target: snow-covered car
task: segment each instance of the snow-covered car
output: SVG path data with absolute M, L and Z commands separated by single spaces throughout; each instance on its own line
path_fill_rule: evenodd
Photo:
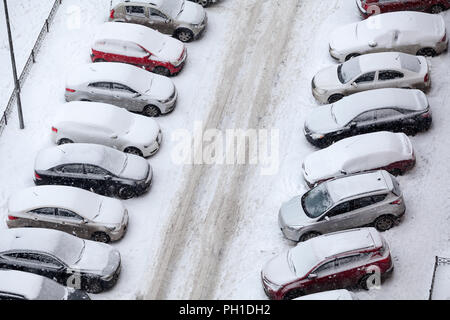
M 353 293 L 345 289 L 342 289 L 338 290 L 334 290 L 322 292 L 317 293 L 304 296 L 295 299 L 293 300 L 304 301 L 345 301 L 358 300 Z
M 290 240 L 303 242 L 319 235 L 342 230 L 372 225 L 380 232 L 391 229 L 405 213 L 406 208 L 399 184 L 394 177 L 384 170 L 346 176 L 327 181 L 283 204 L 279 212 L 279 225 L 285 237 Z
M 187 58 L 187 50 L 184 44 L 180 41 L 150 28 L 141 25 L 129 23 L 107 22 L 102 25 L 95 36 L 92 47 L 91 61 L 96 62 L 120 62 L 134 65 L 164 76 L 177 75 L 183 68 Z
M 129 217 L 127 210 L 120 200 L 105 197 L 79 188 L 64 186 L 39 186 L 24 189 L 12 195 L 8 202 L 8 214 L 6 223 L 9 228 L 43 228 L 60 230 L 81 238 L 106 243 L 122 239 L 127 231 Z
M 341 99 L 345 96 L 355 93 L 373 89 L 390 88 L 407 88 L 424 90 L 430 87 L 431 83 L 430 72 L 430 67 L 425 57 L 395 52 L 385 52 L 381 53 L 375 53 L 359 56 L 344 63 L 326 68 L 320 71 L 312 80 L 312 91 L 315 98 L 321 103 L 333 103 Z
M 348 96 L 330 105 L 321 106 L 312 111 L 305 120 L 304 131 L 307 140 L 312 144 L 319 147 L 325 147 L 344 138 L 360 134 L 381 131 L 402 132 L 413 135 L 419 132 L 428 130 L 432 123 L 432 115 L 427 97 L 422 91 L 415 89 L 404 89 L 388 88 L 386 89 L 370 90 Z
M 350 174 L 359 173 L 375 170 L 385 170 L 396 176 L 403 174 L 414 167 L 416 160 L 413 147 L 409 138 L 403 133 L 395 133 L 383 131 L 351 137 L 339 141 L 329 147 L 311 154 L 305 160 L 302 168 L 304 180 L 309 187 L 315 186 L 325 181 Z
M 215 3 L 219 1 L 217 0 L 188 0 L 199 4 L 203 7 L 206 7 L 213 3 Z
M 418 11 L 427 12 L 435 14 L 439 13 L 450 8 L 450 1 L 448 0 L 379 0 L 356 0 L 357 7 L 364 18 L 374 15 L 382 13 L 400 11 Z
M 199 37 L 206 28 L 208 19 L 206 11 L 198 4 L 184 0 L 152 0 L 151 2 L 133 1 L 129 0 L 118 4 L 111 10 L 110 14 L 109 21 L 119 22 L 123 22 L 139 24 L 152 28 L 162 33 L 170 35 L 183 42 L 189 42 Z
M 400 12 L 395 12 L 372 16 L 366 20 L 340 27 L 332 32 L 330 38 L 330 55 L 341 62 L 343 62 L 360 55 L 370 53 L 393 51 L 402 52 L 414 55 L 429 56 L 435 56 L 447 50 L 448 44 L 445 22 L 442 16 L 425 13 L 404 11 Z
M 90 102 L 70 102 L 59 106 L 59 111 L 52 124 L 53 141 L 59 145 L 70 143 L 88 143 L 99 144 L 115 148 L 126 153 L 129 153 L 144 157 L 148 157 L 157 153 L 160 148 L 162 140 L 162 133 L 159 125 L 154 119 L 132 113 L 124 109 L 109 104 Z
M 365 289 L 369 288 L 377 282 L 376 275 L 380 275 L 382 279 L 393 270 L 393 265 L 388 244 L 375 228 L 363 228 L 339 232 L 320 236 L 299 244 L 295 247 L 269 261 L 263 268 L 261 274 L 263 287 L 268 297 L 275 300 L 292 299 L 305 295 L 335 289 L 342 289 L 357 285 Z M 378 271 L 374 276 L 374 270 Z
M 66 82 L 66 90 L 65 95 L 66 101 L 90 101 L 107 103 L 121 107 L 133 112 L 141 113 L 145 116 L 154 117 L 172 112 L 175 107 L 178 95 L 177 91 L 173 82 L 169 78 L 148 72 L 142 69 L 131 65 L 119 63 L 97 63 L 80 66 L 71 72 Z
M 55 230 L 34 228 L 19 228 L 1 231 L 0 236 L 0 269 L 24 271 L 44 276 L 54 280 L 65 286 L 83 290 L 92 293 L 99 293 L 113 287 L 117 281 L 121 270 L 121 257 L 119 251 L 107 244 L 81 239 L 63 232 Z
M 116 196 L 125 200 L 144 194 L 152 187 L 153 171 L 149 163 L 141 157 L 134 155 L 125 153 L 105 146 L 94 144 L 81 144 L 68 144 L 47 148 L 40 151 L 36 157 L 34 171 L 34 181 L 36 185 L 63 185 L 76 187 L 92 191 L 107 196 Z
M 48 278 L 31 273 L 12 270 L 0 270 L 0 301 L 35 300 L 49 300 L 53 301 L 62 300 L 90 300 L 89 296 L 83 291 L 65 287 L 58 283 Z

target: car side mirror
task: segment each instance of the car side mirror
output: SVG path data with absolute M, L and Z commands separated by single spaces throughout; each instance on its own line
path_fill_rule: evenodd
M 82 222 L 82 224 L 87 224 L 90 222 L 86 219 L 85 218 Z
M 142 96 L 140 93 L 135 93 L 137 94 L 134 94 L 133 98 L 138 98 Z
M 352 84 L 352 87 L 357 88 L 358 88 L 358 84 L 356 82 L 352 82 L 351 86 Z
M 108 181 L 113 179 L 113 177 L 109 175 L 107 175 L 103 178 Z
M 349 174 L 344 170 L 340 170 L 340 173 L 344 175 L 345 175 Z
M 169 18 L 165 20 L 165 23 L 168 24 L 172 22 L 172 19 Z
M 118 139 L 118 135 L 112 135 L 110 138 L 116 140 L 114 139 Z
M 355 129 L 357 127 L 357 123 L 355 122 L 351 122 L 349 126 L 351 129 Z
M 318 275 L 317 277 L 317 274 L 310 274 L 308 277 L 308 279 L 312 280 L 317 279 Z
M 372 41 L 368 43 L 369 47 L 373 48 L 378 46 L 378 43 L 374 41 Z
M 324 219 L 327 221 L 330 221 L 331 219 L 327 216 L 326 215 Z

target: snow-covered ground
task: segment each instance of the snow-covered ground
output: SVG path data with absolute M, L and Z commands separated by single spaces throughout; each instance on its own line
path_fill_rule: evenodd
M 164 140 L 161 152 L 149 160 L 155 171 L 154 187 L 148 195 L 126 202 L 130 212 L 130 227 L 124 240 L 114 245 L 121 251 L 123 258 L 123 272 L 116 287 L 98 297 L 106 299 L 160 298 L 183 299 L 266 299 L 260 281 L 260 269 L 267 260 L 292 246 L 278 230 L 277 215 L 281 203 L 302 192 L 301 161 L 315 149 L 303 138 L 302 129 L 304 118 L 317 104 L 311 94 L 311 79 L 319 69 L 334 63 L 328 53 L 328 35 L 337 26 L 360 20 L 354 0 L 245 0 L 224 0 L 208 8 L 209 26 L 203 38 L 188 45 L 189 55 L 188 62 L 182 73 L 173 79 L 180 93 L 179 105 L 173 114 L 157 119 L 163 128 Z M 434 116 L 434 125 L 430 131 L 412 138 L 418 160 L 416 168 L 400 179 L 407 206 L 407 214 L 402 224 L 383 234 L 390 243 L 395 265 L 394 275 L 378 290 L 357 293 L 360 299 L 427 299 L 436 255 L 448 256 L 449 203 L 446 196 L 450 190 L 448 165 L 450 153 L 446 139 L 450 133 L 445 102 L 448 98 L 450 56 L 447 54 L 431 59 L 433 85 L 428 95 Z M 39 57 L 22 92 L 26 125 L 26 131 L 19 131 L 15 113 L 0 139 L 0 209 L 5 215 L 7 196 L 21 188 L 32 185 L 33 160 L 37 151 L 51 144 L 49 123 L 59 103 L 64 102 L 64 79 L 71 69 L 82 63 L 89 62 L 89 46 L 96 27 L 107 18 L 110 0 L 64 0 L 50 33 L 44 43 Z M 178 129 L 193 130 L 196 121 L 201 121 L 202 127 L 217 129 L 257 129 L 280 130 L 279 169 L 275 175 L 261 175 L 261 166 L 245 165 L 178 165 L 171 161 L 171 153 L 176 144 L 170 135 Z M 450 26 L 450 12 L 442 14 Z

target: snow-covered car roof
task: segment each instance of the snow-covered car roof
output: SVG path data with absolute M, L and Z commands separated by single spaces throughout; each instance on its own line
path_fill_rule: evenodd
M 123 169 L 127 157 L 138 157 L 133 155 L 129 155 L 115 149 L 101 145 L 93 144 L 83 144 L 68 144 L 47 148 L 40 151 L 37 156 L 35 162 L 35 171 L 47 170 L 61 165 L 70 164 L 88 164 L 101 167 L 113 174 L 119 176 Z
M 102 62 L 98 63 L 92 63 L 79 66 L 71 72 L 67 79 L 67 86 L 74 86 L 87 85 L 91 83 L 102 82 L 109 82 L 123 84 L 140 93 L 145 93 L 151 89 L 153 81 L 167 81 L 165 77 L 147 71 L 143 69 L 129 64 L 106 62 Z
M 22 251 L 29 252 L 31 251 L 49 253 L 55 256 L 68 265 L 75 264 L 79 258 L 85 245 L 85 241 L 60 231 L 50 229 L 30 228 L 17 228 L 13 229 L 3 230 L 0 234 L 0 253 L 5 253 L 9 251 Z
M 47 185 L 45 186 L 37 186 L 24 189 L 12 195 L 9 200 L 8 205 L 9 212 L 13 214 L 16 213 L 27 212 L 39 208 L 63 208 L 74 212 L 85 218 L 91 219 L 99 213 L 104 197 L 101 196 L 83 189 L 65 186 L 59 186 Z
M 359 62 L 360 67 L 363 74 L 369 72 L 381 70 L 387 70 L 391 69 L 406 70 L 417 73 L 421 70 L 421 63 L 427 63 L 425 58 L 397 52 L 384 52 L 380 53 L 376 53 L 368 54 L 356 57 Z M 347 63 L 351 62 L 351 60 L 346 62 Z
M 429 105 L 427 97 L 422 91 L 415 89 L 386 88 L 388 89 L 369 90 L 354 94 L 341 99 L 332 106 L 337 122 L 342 125 L 346 125 L 356 117 L 361 114 L 368 111 L 385 107 L 385 108 L 394 107 L 412 111 L 423 111 L 427 109 Z
M 12 270 L 0 270 L 0 292 L 1 292 L 23 296 L 26 300 L 60 300 L 66 297 L 67 291 L 63 286 L 48 278 L 31 273 Z
M 385 171 L 380 170 L 378 171 L 346 176 L 332 180 L 327 182 L 327 190 L 333 200 L 337 202 L 359 195 L 381 191 L 390 190 L 393 188 L 392 178 L 389 173 Z

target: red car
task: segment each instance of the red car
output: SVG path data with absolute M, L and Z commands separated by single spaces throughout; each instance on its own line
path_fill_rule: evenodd
M 292 299 L 305 295 L 330 290 L 341 289 L 358 285 L 364 289 L 368 289 L 372 286 L 377 285 L 394 269 L 388 244 L 375 228 L 362 228 L 323 235 L 309 240 L 300 244 L 286 253 L 276 257 L 267 263 L 262 271 L 262 281 L 264 289 L 268 297 L 275 300 Z
M 400 11 L 418 11 L 434 13 L 439 13 L 450 8 L 450 0 L 356 0 L 358 6 L 362 15 L 366 18 L 372 15 L 377 14 L 389 12 Z
M 180 41 L 151 29 L 141 25 L 112 22 L 102 25 L 94 40 L 91 58 L 93 62 L 120 62 L 135 65 L 152 72 L 166 76 L 175 75 L 181 71 L 185 63 L 187 56 L 187 50 L 184 44 Z

